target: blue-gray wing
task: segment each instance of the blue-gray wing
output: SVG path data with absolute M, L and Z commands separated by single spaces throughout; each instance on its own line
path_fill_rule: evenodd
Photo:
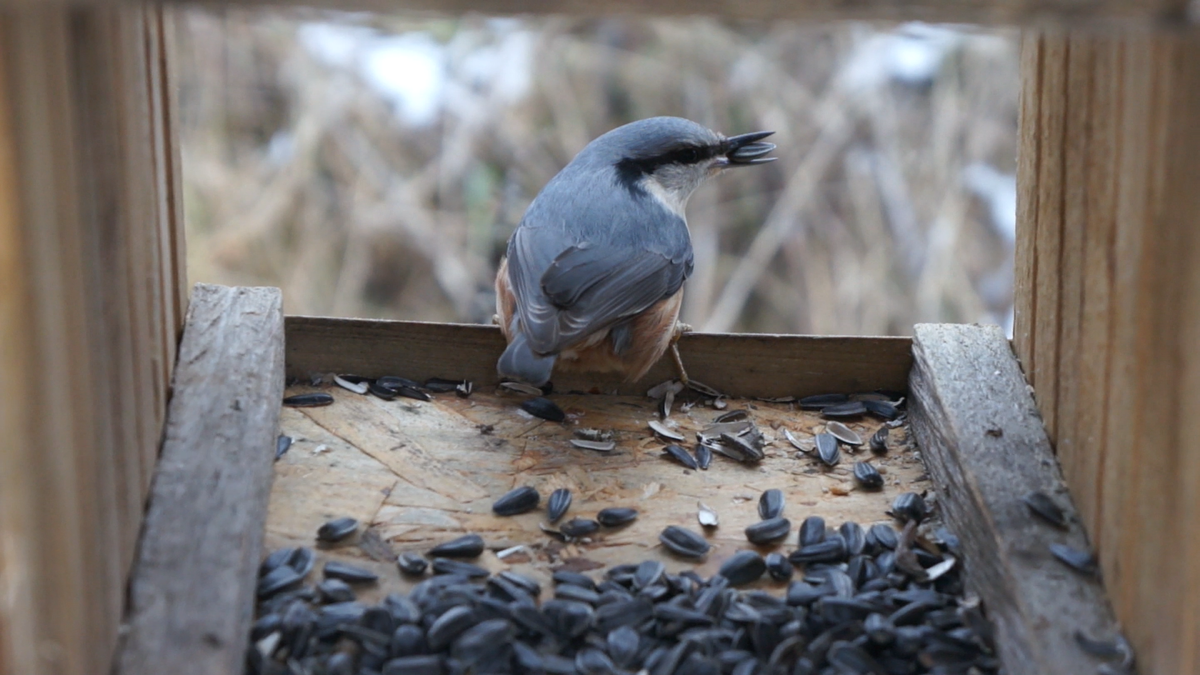
M 533 350 L 542 354 L 554 354 L 592 334 L 648 309 L 657 302 L 673 295 L 681 288 L 692 267 L 692 251 L 688 243 L 671 253 L 655 251 L 637 244 L 583 242 L 547 251 L 546 229 L 518 228 L 510 242 L 509 271 L 524 332 Z

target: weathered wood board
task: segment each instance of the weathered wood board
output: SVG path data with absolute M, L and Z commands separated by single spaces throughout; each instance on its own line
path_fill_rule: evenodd
M 673 571 L 695 566 L 701 575 L 711 575 L 733 551 L 750 547 L 742 530 L 758 520 L 757 501 L 763 489 L 781 488 L 794 531 L 777 550 L 794 550 L 799 522 L 808 515 L 822 515 L 832 527 L 851 519 L 865 524 L 883 520 L 892 499 L 901 492 L 928 488 L 923 467 L 909 447 L 905 429 L 892 430 L 889 454 L 873 458 L 865 446 L 857 454 L 843 453 L 841 465 L 827 471 L 806 455 L 800 459 L 783 434 L 785 427 L 805 441 L 824 424 L 818 414 L 799 411 L 792 405 L 745 399 L 728 399 L 728 409 L 746 408 L 770 441 L 762 464 L 748 467 L 718 455 L 708 471 L 693 471 L 660 456 L 665 443 L 653 437 L 646 423 L 656 417 L 654 401 L 640 396 L 552 395 L 569 416 L 563 425 L 532 418 L 517 409 L 524 396 L 478 390 L 467 400 L 439 393 L 431 403 L 404 399 L 385 401 L 331 387 L 336 403 L 325 408 L 283 409 L 280 430 L 296 441 L 277 463 L 267 525 L 266 548 L 315 544 L 315 530 L 330 517 L 352 516 L 364 525 L 353 539 L 319 551 L 319 556 L 366 566 L 381 574 L 381 582 L 360 592 L 361 597 L 372 601 L 389 591 L 404 591 L 413 581 L 401 578 L 393 558 L 400 551 L 426 552 L 430 547 L 469 532 L 480 533 L 489 547 L 479 562 L 493 571 L 511 568 L 547 581 L 554 568 L 601 572 L 610 565 L 654 558 L 664 560 Z M 621 529 L 603 530 L 589 542 L 564 544 L 541 531 L 546 497 L 559 486 L 571 489 L 575 499 L 566 517 L 592 518 L 604 506 L 629 506 L 641 512 L 637 521 Z M 697 503 L 702 501 L 719 513 L 721 526 L 707 535 L 714 549 L 700 566 L 673 557 L 658 544 L 657 534 L 668 525 L 677 524 L 698 532 Z M 515 486 L 534 485 L 544 497 L 539 510 L 514 517 L 497 517 L 490 511 L 493 501 Z M 580 427 L 615 431 L 618 449 L 610 455 L 573 448 L 568 441 Z M 685 412 L 678 406 L 670 418 L 688 438 L 721 412 L 700 402 Z M 868 493 L 856 487 L 851 475 L 852 460 L 871 458 L 886 479 L 884 490 Z M 866 438 L 883 423 L 866 417 L 848 424 Z M 315 390 L 308 386 L 293 386 L 287 395 Z

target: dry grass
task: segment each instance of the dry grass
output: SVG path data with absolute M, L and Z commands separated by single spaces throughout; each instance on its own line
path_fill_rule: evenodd
M 1011 248 L 987 223 L 988 209 L 962 185 L 963 167 L 978 161 L 1014 172 L 1017 98 L 1016 45 L 1011 36 L 977 36 L 959 40 L 932 81 L 919 87 L 889 82 L 863 87 L 847 85 L 851 59 L 882 33 L 868 26 L 741 25 L 709 20 L 642 21 L 548 18 L 498 22 L 475 17 L 460 20 L 199 9 L 182 12 L 178 53 L 190 278 L 194 281 L 281 286 L 289 313 L 487 322 L 494 311 L 491 284 L 505 241 L 534 195 L 588 140 L 625 121 L 660 114 L 682 115 L 729 134 L 775 128 L 780 161 L 760 169 L 736 172 L 697 191 L 688 210 L 698 260 L 687 293 L 683 319 L 704 330 L 906 335 L 915 321 L 972 321 L 1002 318 L 1012 301 Z M 378 35 L 424 31 L 444 47 L 445 99 L 434 123 L 424 127 L 409 126 L 357 71 L 324 63 L 298 40 L 304 23 L 319 20 L 358 25 Z M 524 44 L 533 56 L 528 91 L 514 99 L 509 86 L 521 69 L 508 66 L 480 77 Z

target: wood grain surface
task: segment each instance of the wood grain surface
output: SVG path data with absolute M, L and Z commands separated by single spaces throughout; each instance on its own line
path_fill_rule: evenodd
M 198 284 L 193 292 L 175 374 L 174 391 L 135 568 L 130 584 L 125 636 L 115 662 L 116 675 L 159 673 L 212 675 L 241 672 L 253 609 L 253 598 L 272 473 L 272 462 L 283 384 L 283 324 L 281 292 L 272 288 L 232 288 Z
M 904 390 L 911 361 L 911 339 L 896 337 L 850 337 L 749 334 L 690 334 L 685 334 L 678 344 L 688 375 L 733 396 L 800 396 L 833 391 Z M 471 378 L 484 387 L 497 383 L 495 365 L 506 344 L 497 326 L 290 316 L 286 319 L 288 377 L 308 379 L 311 375 L 332 372 L 372 376 L 396 374 L 422 381 L 428 377 Z M 582 391 L 640 395 L 651 385 L 676 376 L 669 358 L 664 358 L 638 383 L 628 384 L 616 379 L 589 376 L 553 377 L 558 391 Z
M 1083 520 L 1096 546 L 1116 613 L 1128 629 L 1144 673 L 1200 673 L 1200 547 L 1192 534 L 1200 524 L 1200 456 L 1191 446 L 1200 433 L 1200 245 L 1200 65 L 1200 32 L 1193 30 L 1166 34 L 1087 35 L 1072 33 L 1028 37 L 1022 49 L 1023 82 L 1018 177 L 1020 211 L 1016 259 L 1017 281 L 1014 343 Z
M 1075 630 L 1097 639 L 1113 639 L 1118 629 L 1100 580 L 1073 572 L 1050 555 L 1050 544 L 1063 544 L 1086 551 L 1089 543 L 1057 466 L 1040 416 L 1007 340 L 998 326 L 926 324 L 915 326 L 913 372 L 910 380 L 913 431 L 938 492 L 943 515 L 962 540 L 967 584 L 983 599 L 997 630 L 996 645 L 1008 674 L 1093 673 L 1103 662 L 1081 650 L 1074 637 Z M 1035 517 L 1021 499 L 1033 490 L 1047 494 L 1066 511 L 1071 526 L 1065 533 Z
M 924 470 L 907 443 L 904 429 L 893 430 L 891 453 L 873 461 L 887 480 L 883 491 L 866 492 L 856 488 L 850 473 L 854 456 L 845 451 L 840 465 L 828 471 L 807 457 L 799 458 L 782 434 L 787 428 L 811 446 L 811 434 L 824 424 L 815 413 L 796 411 L 789 405 L 742 399 L 728 399 L 728 409 L 745 408 L 771 441 L 762 464 L 752 467 L 718 456 L 707 471 L 694 471 L 661 457 L 665 443 L 653 437 L 646 423 L 655 417 L 655 402 L 642 396 L 552 395 L 569 417 L 563 425 L 537 419 L 517 410 L 522 397 L 479 387 L 469 399 L 439 393 L 431 403 L 402 399 L 386 401 L 335 388 L 322 388 L 337 399 L 331 407 L 282 410 L 281 429 L 296 441 L 276 465 L 264 551 L 285 546 L 315 546 L 316 529 L 329 518 L 351 516 L 363 523 L 354 539 L 319 551 L 320 558 L 367 566 L 381 575 L 380 583 L 360 589 L 360 597 L 373 601 L 390 591 L 406 591 L 413 581 L 400 576 L 393 557 L 404 550 L 425 553 L 435 545 L 469 532 L 480 533 L 489 548 L 479 562 L 493 571 L 512 569 L 538 577 L 548 590 L 551 570 L 565 568 L 599 575 L 609 565 L 660 558 L 674 571 L 695 567 L 707 577 L 734 551 L 751 547 L 742 530 L 758 520 L 757 501 L 763 489 L 778 488 L 784 491 L 793 529 L 785 544 L 758 551 L 795 549 L 799 523 L 808 515 L 822 515 L 832 527 L 852 519 L 865 524 L 889 519 L 884 513 L 897 493 L 927 488 Z M 639 510 L 639 518 L 626 528 L 605 529 L 588 541 L 564 544 L 541 531 L 548 494 L 561 486 L 573 491 L 573 505 L 565 518 L 593 518 L 602 507 L 625 506 Z M 673 557 L 658 544 L 657 534 L 670 524 L 698 531 L 698 501 L 718 512 L 721 526 L 707 536 L 714 549 L 700 565 Z M 531 484 L 543 495 L 539 510 L 513 517 L 494 516 L 490 505 L 511 488 Z M 610 455 L 570 447 L 573 431 L 582 427 L 614 431 L 618 447 Z M 695 430 L 720 413 L 700 402 L 684 412 L 679 405 L 669 419 L 691 440 Z M 871 418 L 849 422 L 865 438 L 882 424 Z M 288 394 L 315 390 L 307 385 L 290 387 Z M 785 585 L 761 581 L 766 587 L 781 593 Z M 857 459 L 871 455 L 864 447 Z

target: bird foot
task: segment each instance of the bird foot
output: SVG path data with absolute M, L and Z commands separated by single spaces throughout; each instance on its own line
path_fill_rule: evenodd
M 674 329 L 674 334 L 671 340 L 670 349 L 672 360 L 679 376 L 680 382 L 686 386 L 690 381 L 683 363 L 678 349 L 677 344 L 682 335 L 693 330 L 692 326 L 682 322 L 676 321 Z

